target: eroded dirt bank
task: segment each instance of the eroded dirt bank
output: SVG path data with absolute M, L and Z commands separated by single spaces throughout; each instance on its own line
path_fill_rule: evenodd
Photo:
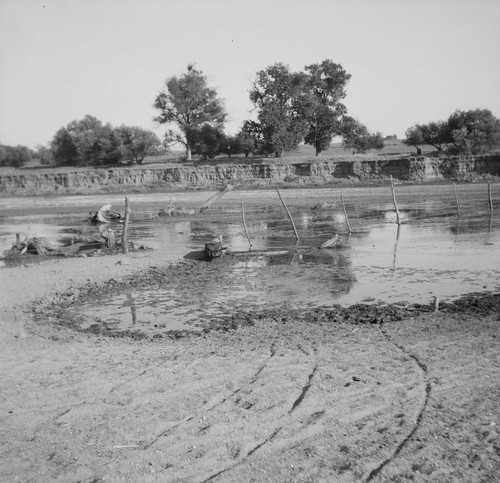
M 0 270 L 1 394 L 0 481 L 198 481 L 494 481 L 500 470 L 499 407 L 500 354 L 498 296 L 468 301 L 456 310 L 423 312 L 393 319 L 342 320 L 338 323 L 325 317 L 302 317 L 296 313 L 282 313 L 256 319 L 235 329 L 174 340 L 132 340 L 77 332 L 33 317 L 33 302 L 50 297 L 55 305 L 87 291 L 88 283 L 101 284 L 113 278 L 116 285 L 153 266 L 155 272 L 180 259 L 180 253 L 143 253 L 128 256 L 60 260 L 33 266 Z
M 72 193 L 125 192 L 133 190 L 162 189 L 187 189 L 192 188 L 215 189 L 222 183 L 230 183 L 243 188 L 281 184 L 293 186 L 318 186 L 348 181 L 352 183 L 374 182 L 391 176 L 397 179 L 416 182 L 429 181 L 437 181 L 445 179 L 464 180 L 481 179 L 483 175 L 500 176 L 500 155 L 434 158 L 421 156 L 375 159 L 363 155 L 355 157 L 352 161 L 338 161 L 331 159 L 287 163 L 274 160 L 264 160 L 256 162 L 210 163 L 164 167 L 151 166 L 103 169 L 73 169 L 69 168 L 41 169 L 30 171 L 26 170 L 0 174 L 0 194 L 4 196 L 37 194 Z

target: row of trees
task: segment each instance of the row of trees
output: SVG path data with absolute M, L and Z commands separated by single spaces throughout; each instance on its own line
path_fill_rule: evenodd
M 239 152 L 281 156 L 285 150 L 294 149 L 301 142 L 314 146 L 317 155 L 328 148 L 334 136 L 342 136 L 346 148 L 361 152 L 371 148 L 383 148 L 383 140 L 380 133 L 373 134 L 357 120 L 347 115 L 347 109 L 341 101 L 346 96 L 345 88 L 351 76 L 340 65 L 326 59 L 322 63 L 306 66 L 302 72 L 292 72 L 285 64 L 277 63 L 257 73 L 256 80 L 250 94 L 250 99 L 257 111 L 257 121 L 246 120 L 237 136 L 226 136 L 223 131 L 226 114 L 223 101 L 219 98 L 215 89 L 209 87 L 205 76 L 191 64 L 185 74 L 168 78 L 165 87 L 156 97 L 154 107 L 159 114 L 154 119 L 160 124 L 175 125 L 176 129 L 167 129 L 164 142 L 168 145 L 176 143 L 184 145 L 187 159 L 191 161 L 193 153 L 201 154 L 205 157 L 211 157 L 222 152 L 229 155 Z
M 417 153 L 421 152 L 420 146 L 424 144 L 431 145 L 441 152 L 446 148 L 449 152 L 459 154 L 477 154 L 487 152 L 500 145 L 500 120 L 494 116 L 490 110 L 484 109 L 477 109 L 466 111 L 457 110 L 445 121 L 431 122 L 427 124 L 415 124 L 406 131 L 405 144 L 413 146 L 417 149 Z
M 21 167 L 32 160 L 34 156 L 34 152 L 27 147 L 19 145 L 15 146 L 0 145 L 0 166 L 17 167 L 15 168 Z
M 113 128 L 110 124 L 104 124 L 95 117 L 87 115 L 83 119 L 70 122 L 67 126 L 58 130 L 51 143 L 51 151 L 54 162 L 58 165 L 97 165 L 112 164 L 120 162 L 136 163 L 141 164 L 146 156 L 155 155 L 161 153 L 161 141 L 153 132 L 134 126 L 122 126 Z
M 114 128 L 109 124 L 104 124 L 93 116 L 87 115 L 83 119 L 70 122 L 67 126 L 60 128 L 54 136 L 49 146 L 38 145 L 34 151 L 24 146 L 0 146 L 0 166 L 7 166 L 20 167 L 36 159 L 43 165 L 72 165 L 76 166 L 103 165 L 121 163 L 134 163 L 141 164 L 146 156 L 152 156 L 160 154 L 165 150 L 161 141 L 155 133 L 139 127 L 122 125 Z
M 286 64 L 276 63 L 258 72 L 249 96 L 256 112 L 256 120 L 246 120 L 235 137 L 224 134 L 224 123 L 227 116 L 224 103 L 215 89 L 209 87 L 206 76 L 191 64 L 183 75 L 170 77 L 156 97 L 153 105 L 156 112 L 155 121 L 168 127 L 162 141 L 153 132 L 134 126 L 113 127 L 89 115 L 71 122 L 57 131 L 48 147 L 38 146 L 36 153 L 23 146 L 0 146 L 0 166 L 21 166 L 36 157 L 44 164 L 71 165 L 100 165 L 122 163 L 142 163 L 145 157 L 160 154 L 179 144 L 185 147 L 187 161 L 192 159 L 192 155 L 197 154 L 206 159 L 221 154 L 232 155 L 242 153 L 281 157 L 285 151 L 292 150 L 302 143 L 313 146 L 317 155 L 326 150 L 334 138 L 341 137 L 344 148 L 359 153 L 385 147 L 381 133 L 371 133 L 364 124 L 349 115 L 343 101 L 350 76 L 341 65 L 327 59 L 320 63 L 306 66 L 303 71 L 292 72 Z M 500 145 L 500 121 L 488 109 L 478 109 L 469 111 L 456 111 L 447 120 L 414 125 L 407 130 L 405 143 L 416 148 L 418 154 L 422 145 L 432 145 L 439 151 L 447 150 L 456 153 L 476 154 L 488 151 Z

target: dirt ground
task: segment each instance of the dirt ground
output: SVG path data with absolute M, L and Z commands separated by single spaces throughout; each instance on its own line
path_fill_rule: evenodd
M 124 256 L 54 260 L 37 265 L 0 269 L 0 481 L 67 482 L 126 481 L 135 482 L 206 482 L 210 481 L 331 482 L 371 481 L 496 482 L 500 473 L 500 342 L 498 297 L 490 304 L 465 303 L 460 310 L 423 313 L 396 321 L 377 319 L 372 323 L 360 323 L 356 318 L 338 323 L 323 317 L 301 317 L 294 313 L 277 317 L 257 318 L 239 328 L 174 340 L 136 340 L 83 333 L 35 319 L 33 309 L 43 299 L 53 303 L 74 296 L 90 282 L 101 284 L 111 279 L 117 281 L 151 267 L 165 267 L 181 258 L 181 253 L 142 252 Z

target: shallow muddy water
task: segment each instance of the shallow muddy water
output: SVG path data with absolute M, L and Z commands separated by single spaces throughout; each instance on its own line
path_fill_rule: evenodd
M 370 188 L 342 188 L 349 222 L 353 233 L 349 235 L 338 189 L 282 190 L 300 236 L 297 244 L 290 223 L 275 191 L 232 191 L 204 215 L 153 218 L 171 199 L 177 207 L 194 208 L 212 194 L 203 192 L 135 195 L 129 197 L 133 211 L 130 237 L 136 245 L 145 245 L 155 250 L 171 250 L 185 254 L 202 249 L 205 242 L 215 235 L 223 234 L 224 243 L 233 252 L 247 251 L 249 247 L 241 219 L 241 199 L 244 199 L 246 220 L 254 251 L 290 249 L 289 255 L 228 257 L 226 261 L 198 262 L 201 282 L 173 280 L 167 286 L 127 291 L 96 304 L 75 308 L 73 315 L 83 329 L 101 323 L 117 330 L 133 330 L 153 334 L 171 330 L 198 330 L 228 316 L 237 309 L 249 312 L 272 307 L 308 308 L 335 304 L 346 305 L 357 303 L 431 303 L 434 297 L 446 300 L 471 292 L 500 290 L 500 220 L 496 201 L 493 212 L 489 208 L 486 185 L 457 185 L 461 214 L 458 218 L 453 186 L 400 186 L 395 187 L 403 225 L 397 225 L 390 187 Z M 123 196 L 94 196 L 0 199 L 0 245 L 2 249 L 10 247 L 17 231 L 24 232 L 31 224 L 30 233 L 61 242 L 71 232 L 88 233 L 95 229 L 84 222 L 88 213 L 106 203 L 112 203 L 115 210 L 123 209 Z M 333 249 L 318 249 L 319 245 L 338 233 L 341 245 Z M 205 280 L 203 273 L 209 264 L 211 276 Z M 493 184 L 493 200 L 500 188 Z M 321 209 L 312 209 L 321 203 L 329 203 Z

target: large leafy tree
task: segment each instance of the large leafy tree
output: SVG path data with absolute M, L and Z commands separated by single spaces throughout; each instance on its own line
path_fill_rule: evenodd
M 302 106 L 302 114 L 308 122 L 309 128 L 304 140 L 306 144 L 314 146 L 317 156 L 329 147 L 334 136 L 342 134 L 342 119 L 347 111 L 346 107 L 340 102 L 346 95 L 345 87 L 351 76 L 339 65 L 328 59 L 318 64 L 313 64 L 305 67 L 306 74 L 305 79 L 305 91 L 301 98 Z
M 476 109 L 474 110 L 464 111 L 458 110 L 449 117 L 447 125 L 450 133 L 453 151 L 465 154 L 476 154 L 489 151 L 500 145 L 500 120 L 494 116 L 490 110 L 484 109 Z
M 284 150 L 294 149 L 303 139 L 308 129 L 308 123 L 303 114 L 303 97 L 306 80 L 304 74 L 290 72 L 289 67 L 281 63 L 277 63 L 257 73 L 256 80 L 250 94 L 250 99 L 258 110 L 258 121 L 260 128 L 260 133 L 263 142 L 262 149 L 265 153 L 274 153 L 275 157 L 280 157 Z
M 161 142 L 157 135 L 152 132 L 139 127 L 123 125 L 115 129 L 115 135 L 120 143 L 119 148 L 121 156 L 131 164 L 133 163 L 142 164 L 144 157 L 159 154 L 160 150 Z
M 67 126 L 62 128 L 57 131 L 51 143 L 51 147 L 54 159 L 57 164 L 68 165 L 99 165 L 117 162 L 120 158 L 119 146 L 120 142 L 116 137 L 110 124 L 104 124 L 96 118 L 87 114 L 83 119 L 70 122 Z
M 192 150 L 194 134 L 205 124 L 216 128 L 221 128 L 225 120 L 226 115 L 223 102 L 218 96 L 216 90 L 208 86 L 206 76 L 200 71 L 189 65 L 186 73 L 178 77 L 174 76 L 166 80 L 165 87 L 157 96 L 154 103 L 154 108 L 159 112 L 155 119 L 159 124 L 175 124 L 178 130 L 169 129 L 166 134 L 166 144 L 173 142 L 180 142 L 185 146 L 187 159 L 192 161 Z

